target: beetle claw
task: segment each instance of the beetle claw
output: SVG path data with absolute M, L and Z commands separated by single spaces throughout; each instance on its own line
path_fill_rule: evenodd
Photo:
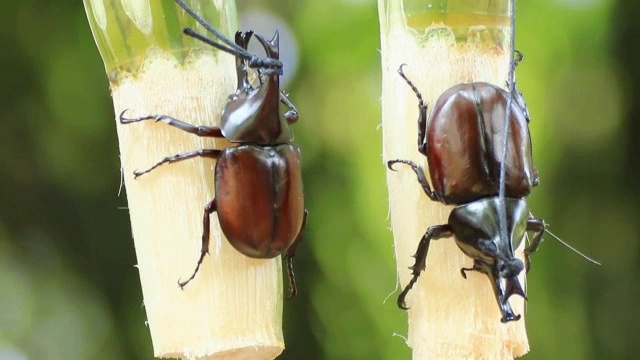
M 291 287 L 289 293 L 286 298 L 288 300 L 289 300 L 295 297 L 296 297 L 297 293 L 297 289 L 295 287 Z
M 181 290 L 184 290 L 184 285 L 185 287 L 186 283 L 184 283 L 180 280 L 182 279 L 178 279 L 177 283 Z
M 404 77 L 403 67 L 408 66 L 406 65 L 408 64 L 404 63 L 400 65 L 397 71 L 398 71 L 399 74 L 403 77 Z
M 125 109 L 120 113 L 119 118 L 119 119 L 122 124 L 124 120 L 125 121 L 129 119 L 124 118 L 124 114 L 130 109 Z
M 397 303 L 398 308 L 402 309 L 403 310 L 407 310 L 410 308 L 406 306 L 405 298 L 408 291 L 406 288 L 399 296 L 396 303 Z

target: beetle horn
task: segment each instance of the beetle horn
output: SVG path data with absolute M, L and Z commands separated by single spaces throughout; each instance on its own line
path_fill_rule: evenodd
M 248 74 L 247 69 L 246 60 L 239 56 L 236 56 L 237 89 L 236 94 L 232 94 L 232 96 L 236 96 L 241 91 L 247 91 L 252 87 L 248 79 Z M 235 35 L 235 43 L 240 47 L 245 50 L 247 50 L 248 44 L 253 34 L 253 31 L 249 31 L 245 32 L 237 31 Z
M 516 294 L 521 296 L 526 299 L 526 296 L 517 277 L 522 271 L 525 268 L 523 263 L 520 259 L 514 258 L 504 260 L 502 261 L 498 261 L 498 265 L 499 277 L 505 280 L 505 290 L 501 301 L 503 303 L 507 302 L 510 296 Z
M 525 300 L 527 299 L 526 295 L 517 277 L 513 276 L 505 279 L 505 292 L 502 301 L 505 304 L 512 295 L 518 295 L 522 296 Z
M 255 36 L 259 41 L 265 50 L 267 57 L 275 60 L 279 60 L 279 32 L 276 30 L 275 34 L 271 40 L 268 40 L 259 34 L 255 34 Z
M 246 50 L 248 49 L 248 44 L 250 40 L 254 33 L 252 30 L 244 32 L 242 31 L 237 31 L 235 35 L 235 43 L 243 49 Z
M 524 292 L 518 280 L 517 276 L 505 277 L 501 276 L 495 267 L 492 267 L 493 270 L 489 269 L 485 272 L 480 269 L 480 271 L 485 273 L 489 277 L 494 293 L 496 299 L 502 315 L 501 321 L 504 323 L 520 319 L 520 315 L 516 315 L 513 311 L 508 301 L 509 297 L 514 294 L 518 294 L 524 297 Z

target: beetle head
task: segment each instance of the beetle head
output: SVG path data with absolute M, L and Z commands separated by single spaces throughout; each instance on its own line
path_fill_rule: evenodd
M 526 230 L 528 215 L 527 205 L 524 199 L 505 198 L 507 221 L 507 242 L 500 237 L 498 218 L 498 197 L 479 199 L 474 202 L 456 207 L 451 213 L 449 221 L 455 237 L 456 243 L 463 252 L 474 260 L 473 268 L 462 270 L 464 275 L 466 270 L 478 271 L 488 276 L 502 314 L 502 322 L 518 320 L 520 316 L 514 314 L 508 301 L 512 295 L 519 295 L 527 299 L 517 276 L 524 270 L 523 262 L 514 256 L 514 251 L 521 243 Z
M 236 56 L 236 69 L 238 80 L 236 92 L 230 95 L 221 117 L 221 128 L 223 136 L 232 142 L 254 143 L 264 145 L 273 145 L 287 143 L 292 140 L 292 134 L 288 125 L 288 116 L 283 115 L 280 110 L 281 95 L 279 85 L 279 78 L 283 69 L 265 65 L 262 57 L 256 55 L 247 60 Z M 243 33 L 237 32 L 236 37 L 236 44 L 246 49 L 252 34 L 264 48 L 268 59 L 279 60 L 279 36 L 277 31 L 270 41 L 259 35 L 252 32 Z M 257 68 L 259 75 L 259 84 L 255 88 L 248 79 L 248 68 Z

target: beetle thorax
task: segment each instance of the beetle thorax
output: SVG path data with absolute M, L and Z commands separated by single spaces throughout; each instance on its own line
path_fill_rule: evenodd
M 528 215 L 528 208 L 524 199 L 512 198 L 505 198 L 505 206 L 507 217 L 507 240 L 501 238 L 498 212 L 499 202 L 499 197 L 489 197 L 459 206 L 452 210 L 449 221 L 454 233 L 456 243 L 463 252 L 477 262 L 481 262 L 494 269 L 492 270 L 505 276 L 516 276 L 522 269 L 522 262 L 514 256 L 514 251 L 521 243 L 525 234 Z
M 280 97 L 278 82 L 278 76 L 268 76 L 268 81 L 264 83 L 258 88 L 248 87 L 240 90 L 234 94 L 223 110 L 221 118 L 221 130 L 224 137 L 232 142 L 245 142 L 269 145 L 288 143 L 292 141 L 292 133 L 286 120 L 280 110 Z

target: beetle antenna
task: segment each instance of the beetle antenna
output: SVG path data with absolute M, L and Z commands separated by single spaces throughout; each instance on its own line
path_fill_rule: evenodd
M 207 22 L 182 0 L 175 0 L 178 5 L 184 10 L 195 20 L 200 24 L 207 30 L 218 38 L 230 47 L 239 51 L 243 50 L 239 46 L 227 38 L 221 33 Z
M 554 238 L 563 245 L 579 255 L 588 261 L 599 266 L 603 264 L 589 257 L 572 246 L 551 232 L 545 229 L 545 232 L 552 236 Z
M 271 68 L 282 69 L 283 64 L 280 60 L 276 60 L 268 57 L 263 57 L 250 53 L 227 38 L 219 31 L 212 26 L 207 22 L 182 0 L 175 0 L 177 4 L 209 32 L 222 41 L 225 45 L 219 43 L 200 34 L 189 28 L 184 28 L 183 33 L 214 47 L 231 54 L 249 61 L 249 66 L 253 68 Z
M 513 94 L 515 90 L 515 71 L 516 63 L 514 58 L 515 40 L 515 0 L 509 0 L 510 10 L 510 44 L 512 51 L 509 52 L 509 71 L 508 75 L 509 85 L 507 101 L 505 113 L 505 120 L 503 136 L 503 145 L 501 159 L 499 189 L 499 202 L 498 209 L 500 234 L 500 238 L 506 243 L 508 242 L 505 197 L 505 186 L 507 150 L 508 146 L 510 121 L 511 110 Z

